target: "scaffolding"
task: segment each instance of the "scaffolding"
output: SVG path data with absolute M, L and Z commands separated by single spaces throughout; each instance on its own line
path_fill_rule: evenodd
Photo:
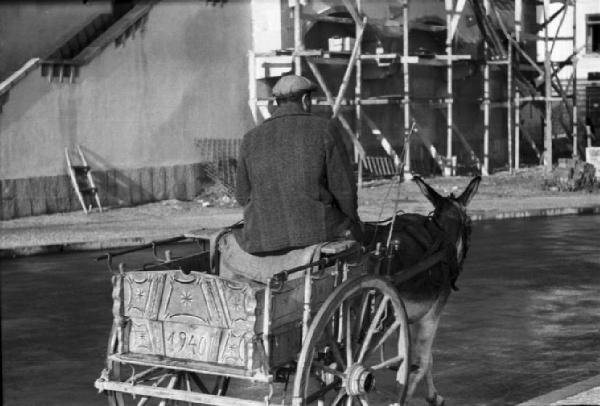
M 446 96 L 443 101 L 447 126 L 447 148 L 445 156 L 437 152 L 431 141 L 422 137 L 422 141 L 433 158 L 445 175 L 454 175 L 456 159 L 453 155 L 452 146 L 453 138 L 456 128 L 452 121 L 453 112 L 452 73 L 453 62 L 471 59 L 470 55 L 453 55 L 453 40 L 466 0 L 445 0 L 446 25 L 451 28 L 446 31 L 445 54 L 421 56 L 409 54 L 409 25 L 408 14 L 409 0 L 401 0 L 402 14 L 402 52 L 386 52 L 381 50 L 375 53 L 364 53 L 361 45 L 368 19 L 363 13 L 360 1 L 343 0 L 344 7 L 351 18 L 314 15 L 310 17 L 302 14 L 302 4 L 296 0 L 294 7 L 294 49 L 291 54 L 295 73 L 302 74 L 302 60 L 304 60 L 325 96 L 325 101 L 317 98 L 312 101 L 318 105 L 325 104 L 331 106 L 333 118 L 338 118 L 346 132 L 353 142 L 358 165 L 360 184 L 363 166 L 372 167 L 372 161 L 366 155 L 360 142 L 362 129 L 367 128 L 375 136 L 396 167 L 402 165 L 404 173 L 409 175 L 411 170 L 410 145 L 410 138 L 417 126 L 411 110 L 409 66 L 414 64 L 436 66 L 446 70 L 448 80 Z M 355 25 L 355 43 L 348 55 L 320 49 L 305 49 L 303 41 L 302 22 L 303 18 L 310 18 L 314 21 L 324 21 Z M 402 94 L 397 95 L 363 97 L 362 86 L 362 64 L 373 62 L 380 64 L 397 64 L 402 68 L 403 82 Z M 403 149 L 401 153 L 397 153 L 392 146 L 391 137 L 383 133 L 373 119 L 364 111 L 363 106 L 382 106 L 385 105 L 401 105 L 403 120 Z M 250 104 L 256 121 L 259 113 L 264 117 L 268 117 L 267 106 L 270 100 L 257 98 L 256 79 L 253 74 L 256 70 L 256 57 L 271 58 L 270 66 L 286 64 L 272 58 L 285 57 L 286 51 L 277 51 L 270 53 L 250 53 L 250 71 L 251 75 Z M 320 63 L 343 63 L 347 67 L 335 94 L 319 68 Z M 353 73 L 355 77 L 354 99 L 350 99 L 345 96 Z M 347 115 L 350 109 L 354 110 L 355 125 L 353 129 Z M 461 136 L 461 142 L 468 145 L 465 138 Z
M 547 171 L 552 169 L 552 142 L 553 124 L 552 109 L 561 104 L 568 115 L 568 123 L 560 122 L 568 137 L 572 138 L 573 158 L 578 157 L 577 121 L 577 56 L 581 50 L 576 48 L 576 7 L 575 0 L 552 0 L 555 9 L 553 13 L 550 0 L 544 0 L 538 3 L 536 11 L 536 33 L 523 32 L 523 0 L 514 0 L 514 28 L 513 33 L 507 28 L 493 0 L 484 0 L 480 27 L 484 37 L 484 78 L 483 99 L 484 121 L 484 160 L 482 171 L 484 175 L 489 174 L 489 158 L 490 116 L 494 108 L 506 108 L 506 116 L 508 169 L 511 173 L 521 168 L 521 137 L 525 139 Z M 543 118 L 543 148 L 540 150 L 532 136 L 521 129 L 521 109 L 529 104 L 539 110 Z M 506 70 L 506 87 L 507 97 L 503 102 L 493 103 L 490 97 L 490 68 Z M 532 40 L 543 45 L 543 58 L 539 60 L 533 58 L 525 51 L 523 40 Z M 553 51 L 559 42 L 571 47 L 568 58 L 558 62 L 552 60 Z M 572 21 L 572 35 L 560 35 L 569 14 Z M 569 65 L 572 70 L 566 85 L 559 77 L 559 72 Z M 527 72 L 533 72 L 537 76 L 531 81 L 526 76 Z M 550 26 L 556 22 L 554 35 L 550 31 Z M 477 3 L 473 1 L 473 7 L 477 8 Z M 493 31 L 495 25 L 497 30 Z
M 351 18 L 325 15 L 303 15 L 301 0 L 296 0 L 293 7 L 294 27 L 294 49 L 261 53 L 249 52 L 250 96 L 249 104 L 255 121 L 269 117 L 268 105 L 273 102 L 272 98 L 259 98 L 256 77 L 257 59 L 267 69 L 288 67 L 298 74 L 302 74 L 303 66 L 307 66 L 325 96 L 313 98 L 313 104 L 331 106 L 333 118 L 337 118 L 353 143 L 359 175 L 359 186 L 362 181 L 363 167 L 380 168 L 389 171 L 389 166 L 376 164 L 366 154 L 361 142 L 363 128 L 367 128 L 379 142 L 399 172 L 400 168 L 409 176 L 411 171 L 411 135 L 418 124 L 412 106 L 420 102 L 411 98 L 410 79 L 410 65 L 438 66 L 446 72 L 446 93 L 443 101 L 429 100 L 428 105 L 442 111 L 446 125 L 446 154 L 439 153 L 433 143 L 417 130 L 421 141 L 445 176 L 456 175 L 457 161 L 453 148 L 455 136 L 484 176 L 490 173 L 489 147 L 490 143 L 490 116 L 494 108 L 507 108 L 507 125 L 508 167 L 511 172 L 520 167 L 520 139 L 524 136 L 547 168 L 552 166 L 552 103 L 564 103 L 570 112 L 571 124 L 564 129 L 573 139 L 573 155 L 577 156 L 576 71 L 575 28 L 571 37 L 559 37 L 558 33 L 570 9 L 575 25 L 575 0 L 559 0 L 563 7 L 551 14 L 550 0 L 543 0 L 542 21 L 538 26 L 543 35 L 536 34 L 536 40 L 544 41 L 545 61 L 536 61 L 523 49 L 522 40 L 524 35 L 522 27 L 522 0 L 514 0 L 514 33 L 508 30 L 494 5 L 494 0 L 484 0 L 483 7 L 479 1 L 470 0 L 484 40 L 483 77 L 483 96 L 481 105 L 483 112 L 483 156 L 481 161 L 453 121 L 454 109 L 453 68 L 455 62 L 470 60 L 472 55 L 458 55 L 454 53 L 453 44 L 459 22 L 465 8 L 466 0 L 444 0 L 445 26 L 445 53 L 425 56 L 409 54 L 409 0 L 399 0 L 402 11 L 402 51 L 386 53 L 383 49 L 373 53 L 362 52 L 362 39 L 369 21 L 362 9 L 361 0 L 343 0 L 344 9 Z M 321 49 L 305 49 L 303 23 L 304 19 L 354 25 L 354 43 L 350 52 L 337 52 Z M 403 78 L 402 94 L 363 97 L 363 64 L 373 62 L 380 64 L 399 64 Z M 362 106 L 396 105 L 402 107 L 403 129 L 401 137 L 404 147 L 400 153 L 393 150 L 391 135 L 383 133 L 377 124 L 364 110 Z M 532 137 L 520 129 L 520 109 L 529 103 L 542 110 L 544 119 L 544 147 L 541 153 Z M 504 102 L 492 103 L 490 96 L 490 72 L 491 68 L 507 70 L 507 96 Z M 345 65 L 344 73 L 337 89 L 327 83 L 320 67 L 321 63 Z M 552 62 L 551 57 L 556 42 L 566 40 L 572 41 L 573 51 L 570 57 L 560 62 Z M 564 87 L 557 74 L 566 66 L 573 66 L 568 86 Z M 535 83 L 530 83 L 522 71 L 529 69 L 538 73 Z M 549 34 L 549 25 L 558 18 L 560 22 L 556 35 Z M 353 73 L 355 78 L 354 98 L 346 97 Z M 349 119 L 354 112 L 354 128 Z

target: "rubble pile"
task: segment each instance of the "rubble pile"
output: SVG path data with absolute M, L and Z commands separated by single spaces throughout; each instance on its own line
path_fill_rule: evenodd
M 222 183 L 218 182 L 212 185 L 206 189 L 203 193 L 196 197 L 194 200 L 199 203 L 204 207 L 237 207 L 237 203 L 230 188 L 229 188 Z
M 548 190 L 569 191 L 579 191 L 584 190 L 590 192 L 599 189 L 600 185 L 596 176 L 596 171 L 595 166 L 579 159 L 559 159 L 558 166 L 552 172 L 550 177 L 545 180 L 545 185 Z

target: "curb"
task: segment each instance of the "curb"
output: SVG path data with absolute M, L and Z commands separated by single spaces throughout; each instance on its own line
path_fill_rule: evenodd
M 535 217 L 546 217 L 572 215 L 593 215 L 600 214 L 600 205 L 593 206 L 588 206 L 573 208 L 549 208 L 533 209 L 505 212 L 490 210 L 492 211 L 479 212 L 475 211 L 470 214 L 472 221 L 487 220 L 498 220 Z
M 600 388 L 600 375 L 596 375 L 596 376 L 548 393 L 519 404 L 515 406 L 542 406 L 559 405 L 563 404 L 567 405 L 578 405 L 582 406 L 587 405 L 595 405 L 600 404 L 600 399 L 594 399 L 594 403 L 590 403 L 587 401 L 578 401 L 577 399 L 573 399 L 574 404 L 566 399 L 578 397 L 577 395 L 583 395 L 585 398 L 585 393 L 591 390 Z
M 118 248 L 131 247 L 138 245 L 150 243 L 158 238 L 139 237 L 131 237 L 112 239 L 101 241 L 78 242 L 59 244 L 54 244 L 35 246 L 26 246 L 3 249 L 0 249 L 0 259 L 5 259 L 26 256 L 77 251 L 89 251 Z M 572 208 L 551 208 L 533 209 L 503 212 L 494 210 L 486 211 L 473 211 L 470 215 L 472 221 L 499 220 L 538 217 L 567 216 L 565 215 L 596 215 L 600 214 L 600 205 L 599 205 Z
M 136 237 L 130 237 L 128 238 L 120 238 L 101 241 L 78 242 L 59 244 L 54 244 L 35 246 L 27 246 L 4 249 L 0 249 L 0 259 L 4 259 L 27 256 L 59 253 L 63 252 L 84 251 L 93 251 L 107 249 L 130 247 L 150 243 L 158 238 Z

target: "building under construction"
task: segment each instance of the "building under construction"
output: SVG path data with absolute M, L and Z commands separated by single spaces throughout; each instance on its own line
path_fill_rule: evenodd
M 594 0 L 527 1 L 515 0 L 239 0 L 219 1 L 165 0 L 161 1 L 27 2 L 0 2 L 0 34 L 4 40 L 0 62 L 0 170 L 2 219 L 82 208 L 80 198 L 72 190 L 64 157 L 66 148 L 84 151 L 102 205 L 127 205 L 172 198 L 191 199 L 210 181 L 231 187 L 239 141 L 245 132 L 269 115 L 274 102 L 270 90 L 280 76 L 294 71 L 312 78 L 321 88 L 314 95 L 315 113 L 338 118 L 356 159 L 359 179 L 412 172 L 444 175 L 492 172 L 542 164 L 549 168 L 554 158 L 580 156 L 600 123 L 600 4 Z
M 405 171 L 450 174 L 479 172 L 486 174 L 499 169 L 515 170 L 525 165 L 544 163 L 550 167 L 552 157 L 581 155 L 586 142 L 582 137 L 586 121 L 594 113 L 576 107 L 589 101 L 589 81 L 577 86 L 577 63 L 584 51 L 577 39 L 576 23 L 600 5 L 583 3 L 586 14 L 577 13 L 575 1 L 522 2 L 518 0 L 460 1 L 360 1 L 294 2 L 293 15 L 281 31 L 294 33 L 293 37 L 283 37 L 281 50 L 251 54 L 251 84 L 259 82 L 251 92 L 251 105 L 257 106 L 253 116 L 258 120 L 267 113 L 269 83 L 272 77 L 288 71 L 293 63 L 295 71 L 313 77 L 323 90 L 315 102 L 331 107 L 331 114 L 339 118 L 353 143 L 359 165 L 373 174 L 392 174 L 395 167 L 384 162 L 403 163 Z M 593 33 L 588 32 L 584 40 L 593 42 Z M 334 46 L 338 37 L 342 45 L 341 49 Z M 553 138 L 556 145 L 552 153 Z

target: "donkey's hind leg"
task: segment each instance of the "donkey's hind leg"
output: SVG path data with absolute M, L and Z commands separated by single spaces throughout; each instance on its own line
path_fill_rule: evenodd
M 422 346 L 422 340 L 420 340 L 420 323 L 416 323 L 411 326 L 411 346 L 412 350 L 411 359 L 412 362 L 409 379 L 407 392 L 405 400 L 404 406 L 408 406 L 416 390 L 418 385 L 425 375 L 425 369 L 422 362 L 421 355 L 423 353 Z
M 432 347 L 437 331 L 442 310 L 449 296 L 449 289 L 440 294 L 440 297 L 437 302 L 426 316 L 422 319 L 423 325 L 421 329 L 425 344 L 422 349 L 423 349 L 422 358 L 426 367 L 425 374 L 426 378 L 427 392 L 426 400 L 430 406 L 444 406 L 444 398 L 440 395 L 438 393 L 433 380 L 433 362 Z
M 432 352 L 432 348 L 440 318 L 441 312 L 447 300 L 449 291 L 441 293 L 437 301 L 425 315 L 418 321 L 414 325 L 414 354 L 413 361 L 418 367 L 410 377 L 407 395 L 407 404 L 413 395 L 418 385 L 423 378 L 426 377 L 427 392 L 426 397 L 427 402 L 433 406 L 442 406 L 445 400 L 438 394 L 433 381 L 432 370 L 433 361 Z
M 415 325 L 415 338 L 413 342 L 414 354 L 412 358 L 413 362 L 413 369 L 410 376 L 406 400 L 406 405 L 408 405 L 422 379 L 426 377 L 427 391 L 426 400 L 433 406 L 441 406 L 430 401 L 430 399 L 436 400 L 438 397 L 431 375 L 432 359 L 431 352 L 433 341 L 437 327 L 437 322 L 438 318 L 432 318 L 429 313 Z
M 438 393 L 433 381 L 432 366 L 433 368 L 433 358 L 431 355 L 428 369 L 426 374 L 427 392 L 427 396 L 426 400 L 430 406 L 443 406 L 445 402 L 444 398 L 440 395 Z
M 432 369 L 433 363 L 432 348 L 438 325 L 439 319 L 439 314 L 431 313 L 426 316 L 420 323 L 419 336 L 419 355 L 418 353 L 419 367 L 415 380 L 413 390 L 414 391 L 418 383 L 424 376 L 426 379 L 426 400 L 430 406 L 442 406 L 445 400 L 438 394 L 433 381 Z

